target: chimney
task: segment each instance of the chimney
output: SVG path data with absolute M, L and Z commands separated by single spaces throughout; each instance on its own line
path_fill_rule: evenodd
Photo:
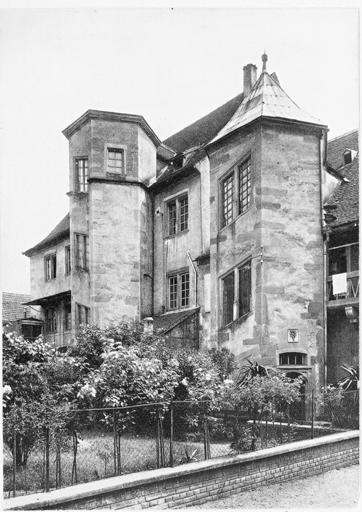
M 246 97 L 249 93 L 251 89 L 256 81 L 257 75 L 257 66 L 253 64 L 250 63 L 243 67 L 243 87 L 244 97 Z

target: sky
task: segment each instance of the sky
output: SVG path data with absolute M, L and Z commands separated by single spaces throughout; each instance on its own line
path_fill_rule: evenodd
M 242 68 L 249 62 L 255 63 L 261 72 L 261 56 L 265 49 L 268 56 L 268 72 L 276 72 L 283 88 L 297 104 L 329 126 L 331 138 L 359 127 L 359 22 L 357 8 L 338 8 L 250 9 L 202 8 L 102 9 L 0 9 L 0 157 L 1 179 L 1 266 L 3 291 L 30 293 L 29 259 L 21 254 L 45 237 L 68 211 L 68 143 L 61 131 L 88 109 L 98 109 L 143 115 L 161 141 L 235 96 L 242 91 Z

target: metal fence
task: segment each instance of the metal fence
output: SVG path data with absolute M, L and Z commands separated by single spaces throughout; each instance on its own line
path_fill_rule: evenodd
M 284 443 L 311 438 L 336 432 L 341 426 L 327 419 L 328 414 L 319 405 L 313 393 L 291 407 L 275 407 L 268 412 L 222 409 L 217 409 L 208 402 L 180 402 L 149 404 L 119 408 L 68 410 L 64 418 L 64 428 L 52 427 L 52 411 L 49 411 L 49 422 L 37 435 L 25 465 L 16 464 L 17 454 L 27 439 L 17 434 L 15 426 L 11 442 L 4 443 L 4 497 L 50 490 L 75 484 L 123 474 L 198 461 L 275 446 Z M 350 425 L 343 424 L 343 428 L 355 428 L 358 423 L 358 404 Z M 315 419 L 317 410 L 323 419 Z M 353 397 L 355 405 L 359 393 Z

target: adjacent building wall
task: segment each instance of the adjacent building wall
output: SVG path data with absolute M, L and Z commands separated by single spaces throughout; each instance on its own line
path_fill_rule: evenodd
M 196 174 L 164 188 L 155 196 L 154 203 L 155 218 L 154 225 L 154 314 L 159 315 L 167 310 L 168 282 L 166 273 L 187 268 L 190 274 L 190 307 L 197 306 L 197 299 L 196 295 L 197 279 L 187 254 L 189 250 L 192 261 L 202 253 L 201 218 L 200 175 Z M 167 201 L 184 193 L 188 193 L 188 229 L 172 236 L 167 235 Z

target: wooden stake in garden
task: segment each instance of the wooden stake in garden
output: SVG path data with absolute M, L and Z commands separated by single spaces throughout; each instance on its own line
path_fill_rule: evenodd
M 72 473 L 71 480 L 72 484 L 78 482 L 77 469 L 77 453 L 78 443 L 77 432 L 73 430 L 73 456 Z

